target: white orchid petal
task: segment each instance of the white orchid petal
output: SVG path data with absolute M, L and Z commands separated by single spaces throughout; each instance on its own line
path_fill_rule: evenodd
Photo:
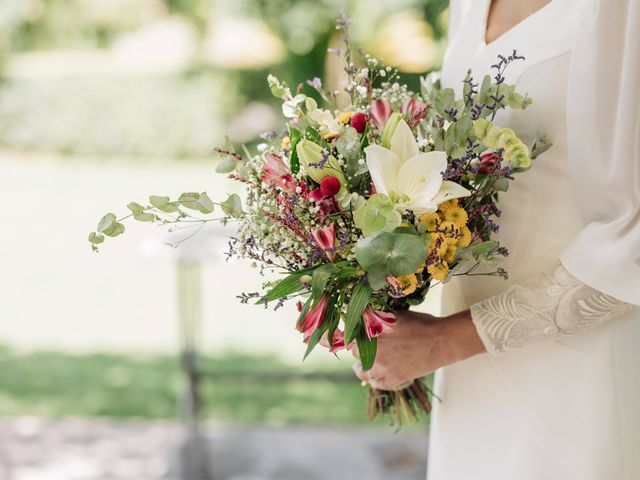
M 396 178 L 401 165 L 401 162 L 393 152 L 378 145 L 372 145 L 365 148 L 365 154 L 368 169 L 377 192 L 387 195 L 392 191 L 396 191 Z
M 414 202 L 422 204 L 427 204 L 431 203 L 433 198 L 438 192 L 443 180 L 442 174 L 446 168 L 447 162 L 445 152 L 430 152 L 416 155 L 403 164 L 399 170 L 396 185 L 398 195 L 406 195 Z
M 401 120 L 398 124 L 394 133 L 391 139 L 391 150 L 403 163 L 419 153 L 418 143 L 406 121 Z
M 440 189 L 433 199 L 438 205 L 444 202 L 452 199 L 466 197 L 471 195 L 471 192 L 466 189 L 460 185 L 454 182 L 448 181 L 443 181 Z

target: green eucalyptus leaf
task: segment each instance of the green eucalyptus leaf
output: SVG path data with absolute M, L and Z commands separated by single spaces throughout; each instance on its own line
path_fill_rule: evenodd
M 242 207 L 242 202 L 238 194 L 231 194 L 221 205 L 222 211 L 227 215 L 236 218 L 240 218 L 244 213 Z
M 156 220 L 156 216 L 152 213 L 146 212 L 142 212 L 144 213 L 135 213 L 134 212 L 133 217 L 136 221 L 145 222 L 152 222 Z
M 173 213 L 179 210 L 179 202 L 171 202 L 169 196 L 149 196 L 149 201 L 152 206 L 163 212 L 168 213 Z
M 143 213 L 144 209 L 145 208 L 141 205 L 135 202 L 130 202 L 127 206 L 127 207 L 132 213 L 134 215 Z
M 125 230 L 125 226 L 121 223 L 117 222 L 114 222 L 107 228 L 102 232 L 105 235 L 112 237 L 115 237 L 122 234 Z
M 506 178 L 498 178 L 493 184 L 493 189 L 496 191 L 501 192 L 505 192 L 508 190 L 509 186 L 509 180 Z
M 202 192 L 199 197 L 197 205 L 200 212 L 204 214 L 211 214 L 214 210 L 214 206 L 213 202 L 207 194 L 206 192 Z
M 218 173 L 224 174 L 233 172 L 236 168 L 238 163 L 236 159 L 231 155 L 227 154 L 222 154 L 220 162 L 216 166 L 215 170 L 217 174 Z
M 116 222 L 116 218 L 115 214 L 111 213 L 106 213 L 99 222 L 98 224 L 97 231 L 98 234 L 103 232 L 108 229 Z
M 428 245 L 423 238 L 414 234 L 400 233 L 379 232 L 359 240 L 356 246 L 356 258 L 360 265 L 368 272 L 378 272 L 383 271 L 388 275 L 398 276 L 412 273 L 422 265 L 426 258 Z
M 95 245 L 100 244 L 104 242 L 104 236 L 100 234 L 96 234 L 95 232 L 91 232 L 88 237 L 89 242 Z
M 200 198 L 200 193 L 196 192 L 186 192 L 181 194 L 178 200 L 180 204 L 186 208 L 193 210 L 199 210 L 198 206 L 198 202 Z

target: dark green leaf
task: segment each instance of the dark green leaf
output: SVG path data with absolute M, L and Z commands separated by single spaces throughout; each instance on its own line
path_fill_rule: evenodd
M 373 366 L 375 361 L 377 349 L 377 338 L 369 339 L 362 330 L 357 337 L 357 342 L 358 350 L 363 371 L 369 371 Z
M 370 285 L 359 283 L 354 287 L 345 316 L 345 344 L 350 343 L 355 337 L 357 332 L 357 328 L 360 324 L 363 313 L 369 302 L 372 293 Z
M 334 273 L 335 269 L 334 265 L 330 264 L 326 264 L 317 268 L 313 271 L 312 278 L 312 298 L 316 301 L 322 296 L 329 280 L 331 277 L 332 273 Z
M 302 289 L 304 285 L 300 280 L 301 274 L 297 273 L 294 273 L 279 281 L 264 297 L 267 301 L 273 301 L 292 294 Z M 263 299 L 259 299 L 257 303 L 261 303 Z

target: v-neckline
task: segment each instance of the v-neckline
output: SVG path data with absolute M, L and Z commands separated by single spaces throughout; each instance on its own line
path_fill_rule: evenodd
M 516 31 L 528 23 L 529 23 L 536 17 L 549 8 L 552 4 L 556 3 L 556 0 L 551 0 L 547 3 L 533 12 L 529 15 L 513 25 L 498 36 L 489 42 L 487 42 L 487 33 L 489 17 L 492 8 L 493 0 L 486 0 L 486 3 L 481 35 L 482 35 L 482 45 L 485 47 L 493 46 L 497 42 L 503 39 L 503 37 L 512 35 L 514 31 Z

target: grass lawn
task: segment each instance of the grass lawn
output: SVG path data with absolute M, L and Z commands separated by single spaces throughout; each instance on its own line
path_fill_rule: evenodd
M 55 417 L 72 415 L 79 416 L 135 417 L 152 418 L 175 418 L 184 380 L 178 360 L 170 356 L 140 356 L 102 353 L 77 355 L 57 352 L 40 352 L 21 354 L 0 346 L 0 416 L 29 414 Z M 205 418 L 238 424 L 259 423 L 276 424 L 369 424 L 365 411 L 366 392 L 351 376 L 348 362 L 339 362 L 326 367 L 290 366 L 273 357 L 264 357 L 231 354 L 221 357 L 204 357 L 201 362 L 210 379 L 202 383 Z M 299 376 L 311 374 L 309 378 Z

